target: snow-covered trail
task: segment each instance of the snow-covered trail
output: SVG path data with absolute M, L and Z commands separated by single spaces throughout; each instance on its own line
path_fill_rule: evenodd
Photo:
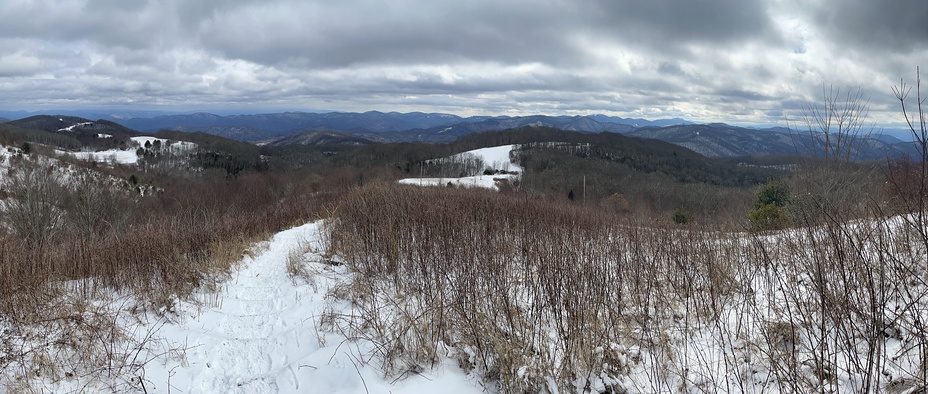
M 366 341 L 349 340 L 338 334 L 319 331 L 317 323 L 325 308 L 327 289 L 345 279 L 345 267 L 335 267 L 322 263 L 321 221 L 285 230 L 259 246 L 254 257 L 246 257 L 219 294 L 207 305 L 180 304 L 181 322 L 164 324 L 156 334 L 166 346 L 186 348 L 184 352 L 170 352 L 148 363 L 145 370 L 146 391 L 150 393 L 355 393 L 483 392 L 460 369 L 447 363 L 439 369 L 392 383 L 385 381 L 375 363 L 365 364 L 365 355 L 374 345 Z M 288 257 L 293 253 L 307 261 L 313 273 L 310 283 L 292 281 L 287 272 Z

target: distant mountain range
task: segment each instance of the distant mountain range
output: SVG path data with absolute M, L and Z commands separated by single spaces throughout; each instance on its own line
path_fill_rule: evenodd
M 460 136 L 476 132 L 520 127 L 529 125 L 554 127 L 566 130 L 586 132 L 625 132 L 641 126 L 659 126 L 668 124 L 689 123 L 681 119 L 660 120 L 652 122 L 641 119 L 626 119 L 602 115 L 586 116 L 545 116 L 541 115 L 512 117 L 505 116 L 493 117 L 484 116 L 464 117 L 449 114 L 416 112 L 406 113 L 369 111 L 362 113 L 347 113 L 341 112 L 319 113 L 291 112 L 267 114 L 221 116 L 207 113 L 200 113 L 184 115 L 171 115 L 113 120 L 127 127 L 146 132 L 152 132 L 165 129 L 179 131 L 199 131 L 234 139 L 251 142 L 268 141 L 308 131 L 330 131 L 352 134 L 375 141 L 394 142 L 401 141 L 450 142 Z
M 323 131 L 310 131 L 292 135 L 268 142 L 266 145 L 275 146 L 300 145 L 311 145 L 315 146 L 326 145 L 357 146 L 374 143 L 374 141 L 361 137 L 349 134 L 338 132 L 321 130 Z
M 513 129 L 527 126 L 556 128 L 567 131 L 574 131 L 586 133 L 597 133 L 606 131 L 617 133 L 624 133 L 632 130 L 636 127 L 627 124 L 611 123 L 602 123 L 585 116 L 562 116 L 556 117 L 539 115 L 515 117 L 469 118 L 459 123 L 428 128 L 419 128 L 400 131 L 375 133 L 371 132 L 357 132 L 352 134 L 375 141 L 394 142 L 412 142 L 445 143 L 451 142 L 463 136 L 485 131 Z
M 699 125 L 678 125 L 662 127 L 641 127 L 625 134 L 626 135 L 660 140 L 682 146 L 708 157 L 729 157 L 765 154 L 781 154 L 805 156 L 811 156 L 823 151 L 820 139 L 815 138 L 807 132 L 798 132 L 785 128 L 753 129 L 727 125 L 722 123 Z M 859 137 L 857 160 L 873 160 L 910 155 L 914 157 L 916 146 L 913 142 L 903 141 L 891 135 L 877 135 Z
M 719 124 L 693 124 L 682 119 L 647 120 L 596 115 L 584 116 L 478 116 L 466 118 L 448 114 L 415 112 L 405 113 L 371 111 L 362 113 L 331 112 L 327 113 L 292 112 L 248 115 L 221 115 L 202 113 L 91 121 L 84 118 L 60 115 L 37 115 L 4 123 L 25 129 L 34 129 L 71 136 L 85 142 L 102 134 L 122 136 L 143 132 L 154 133 L 163 130 L 190 132 L 198 131 L 235 140 L 279 146 L 296 144 L 309 145 L 363 145 L 378 142 L 407 142 L 450 143 L 464 136 L 485 131 L 513 129 L 524 127 L 545 127 L 584 133 L 612 132 L 636 137 L 656 139 L 686 147 L 707 157 L 728 157 L 767 154 L 809 155 L 820 149 L 813 137 L 804 132 L 794 132 L 782 127 L 758 129 Z M 889 135 L 877 135 L 862 142 L 859 159 L 878 159 L 916 153 L 914 144 Z

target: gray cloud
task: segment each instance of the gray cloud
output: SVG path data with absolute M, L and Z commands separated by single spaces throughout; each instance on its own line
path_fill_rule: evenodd
M 713 45 L 735 45 L 750 40 L 779 41 L 772 23 L 767 14 L 765 2 L 755 1 L 708 0 L 702 1 L 653 0 L 647 1 L 622 0 L 618 1 L 590 1 L 588 12 L 591 19 L 595 21 L 598 31 L 606 32 L 612 40 L 630 45 L 644 48 L 652 52 L 665 53 L 670 50 L 677 50 L 693 43 L 709 43 Z
M 923 0 L 905 0 L 888 5 L 864 0 L 839 1 L 759 0 L 750 1 L 604 0 L 343 1 L 255 0 L 122 0 L 14 1 L 0 3 L 4 24 L 0 31 L 0 104 L 5 110 L 123 105 L 189 110 L 230 106 L 235 108 L 441 111 L 469 114 L 551 113 L 558 114 L 606 113 L 640 117 L 688 117 L 697 121 L 713 121 L 774 123 L 796 118 L 802 103 L 818 100 L 822 84 L 861 88 L 872 94 L 871 113 L 878 121 L 899 122 L 889 87 L 901 78 L 914 79 L 915 66 L 928 67 L 928 9 Z
M 857 49 L 864 45 L 866 51 L 875 51 L 879 53 L 894 52 L 910 53 L 928 48 L 928 4 L 923 0 L 901 0 L 890 2 L 859 0 L 842 0 L 835 2 L 823 2 L 811 5 L 811 10 L 815 16 L 815 21 L 832 40 L 851 49 Z
M 471 61 L 513 64 L 535 61 L 556 64 L 574 62 L 581 51 L 570 46 L 568 23 L 558 11 L 564 7 L 538 7 L 530 1 L 501 2 L 497 1 L 447 2 L 376 2 L 352 0 L 322 5 L 302 3 L 283 3 L 276 9 L 258 11 L 264 7 L 256 5 L 232 9 L 219 13 L 200 25 L 200 40 L 206 46 L 218 50 L 227 56 L 268 64 L 301 67 L 347 67 L 363 64 L 448 64 Z M 261 11 L 277 14 L 278 18 L 255 18 Z

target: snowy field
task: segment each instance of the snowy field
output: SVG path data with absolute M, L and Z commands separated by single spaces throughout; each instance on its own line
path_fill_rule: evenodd
M 77 152 L 55 151 L 62 155 L 67 155 L 81 160 L 111 163 L 122 164 L 136 164 L 138 161 L 138 157 L 134 149 L 130 150 L 117 150 L 109 150 L 94 152 Z
M 494 190 L 500 190 L 496 182 L 504 180 L 512 181 L 518 177 L 515 175 L 507 174 L 505 175 L 482 175 L 469 177 L 453 178 L 408 178 L 400 180 L 399 183 L 404 184 L 422 186 L 446 186 L 450 183 L 452 186 L 467 187 L 476 187 Z
M 195 143 L 184 141 L 176 141 L 172 142 L 168 140 L 150 136 L 138 136 L 129 138 L 140 146 L 144 147 L 146 143 L 154 144 L 159 141 L 164 146 L 169 147 L 173 151 L 188 151 L 193 150 L 197 147 Z
M 482 148 L 465 152 L 458 155 L 471 154 L 477 156 L 489 167 L 495 170 L 510 172 L 522 173 L 523 169 L 519 165 L 512 162 L 510 158 L 510 152 L 519 149 L 519 145 L 505 145 L 501 146 Z
M 510 158 L 510 152 L 518 149 L 519 145 L 504 145 L 473 150 L 461 153 L 441 160 L 452 160 L 459 158 L 471 156 L 479 158 L 484 164 L 486 168 L 497 171 L 507 172 L 507 174 L 487 175 L 479 175 L 463 177 L 412 178 L 401 179 L 399 183 L 403 184 L 423 186 L 445 186 L 449 185 L 461 187 L 476 187 L 499 191 L 499 182 L 507 182 L 511 184 L 518 179 L 523 170 L 518 164 L 512 162 Z
M 0 181 L 2 181 L 10 167 L 10 160 L 15 154 L 13 151 L 17 149 L 0 145 Z
M 55 151 L 61 155 L 68 155 L 81 160 L 103 162 L 121 164 L 137 164 L 139 160 L 136 150 L 141 147 L 144 147 L 146 143 L 154 144 L 156 141 L 160 141 L 170 152 L 175 153 L 190 151 L 196 148 L 196 144 L 184 141 L 178 141 L 172 142 L 168 140 L 149 136 L 130 137 L 133 142 L 132 146 L 125 150 L 114 149 L 92 152 L 77 152 Z

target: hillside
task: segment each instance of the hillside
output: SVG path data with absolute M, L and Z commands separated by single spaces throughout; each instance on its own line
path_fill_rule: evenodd
M 89 149 L 125 149 L 129 144 L 129 137 L 138 136 L 138 132 L 108 120 L 102 120 L 92 121 L 84 118 L 58 115 L 37 115 L 8 122 L 3 125 L 13 126 L 21 130 L 34 130 L 29 135 L 34 136 L 25 138 L 36 138 L 35 142 L 48 143 L 67 149 L 74 149 L 73 143 L 62 143 L 50 141 L 63 138 L 67 140 L 77 140 L 81 147 Z M 33 132 L 37 131 L 55 135 L 54 137 L 41 133 Z M 21 135 L 26 136 L 20 131 Z
M 822 151 L 822 137 L 810 135 L 807 131 L 794 132 L 784 128 L 768 129 L 754 129 L 734 126 L 718 123 L 697 125 L 695 124 L 660 127 L 641 127 L 625 134 L 632 136 L 657 139 L 685 147 L 708 157 L 732 157 L 765 154 L 785 154 L 805 156 L 813 156 Z M 897 157 L 914 153 L 915 145 L 890 136 L 875 135 L 860 138 L 858 160 L 880 160 L 889 157 Z
M 544 128 L 524 128 L 502 132 L 478 134 L 462 139 L 459 146 L 521 144 L 518 154 L 521 166 L 525 169 L 520 188 L 529 195 L 576 199 L 609 206 L 616 205 L 608 201 L 620 199 L 619 209 L 638 212 L 667 212 L 680 208 L 706 216 L 717 215 L 741 203 L 755 186 L 772 178 L 784 175 L 783 171 L 771 168 L 741 166 L 736 162 L 725 161 L 705 157 L 686 148 L 666 142 L 611 133 L 587 134 Z
M 620 133 L 631 131 L 635 127 L 624 124 L 610 123 L 601 123 L 588 117 L 577 116 L 569 117 L 565 116 L 557 117 L 538 115 L 534 116 L 510 117 L 499 117 L 470 122 L 464 122 L 450 126 L 382 133 L 356 133 L 369 139 L 387 142 L 411 142 L 448 143 L 471 134 L 487 131 L 495 131 L 526 127 L 546 127 L 569 131 L 587 133 L 598 133 L 606 131 Z
M 596 115 L 589 115 L 588 117 L 601 123 L 613 123 L 630 125 L 634 127 L 645 127 L 649 126 L 660 127 L 674 125 L 681 125 L 692 124 L 694 123 L 681 118 L 677 118 L 650 120 L 639 118 L 625 118 L 598 114 Z
M 49 132 L 66 133 L 79 136 L 87 134 L 109 134 L 115 136 L 137 135 L 138 132 L 117 123 L 106 120 L 101 120 L 93 121 L 79 117 L 48 115 L 37 115 L 8 122 L 8 124 L 23 128 L 41 130 Z
M 175 141 L 188 141 L 197 147 L 192 153 L 191 163 L 196 167 L 207 169 L 220 169 L 230 176 L 237 176 L 241 174 L 262 169 L 265 163 L 256 145 L 209 134 L 198 132 L 189 133 L 174 131 L 163 130 L 155 134 L 156 137 Z
M 286 112 L 287 113 L 221 116 L 205 113 L 200 113 L 189 115 L 180 115 L 160 116 L 152 118 L 136 118 L 120 121 L 126 126 L 145 131 L 157 131 L 163 129 L 182 131 L 201 131 L 246 141 L 256 141 L 285 136 L 308 130 L 323 129 L 344 132 L 381 132 L 433 127 L 461 122 L 461 118 L 453 115 L 443 114 L 412 113 L 406 114 L 370 111 L 363 113 L 343 113 L 339 112 L 321 113 Z
M 490 175 L 486 180 L 493 184 L 493 174 L 483 174 L 483 167 L 472 169 L 470 162 L 442 159 L 487 147 L 513 146 L 512 153 L 514 164 L 525 169 L 521 179 L 512 183 L 517 190 L 535 198 L 566 199 L 570 196 L 597 204 L 619 194 L 627 202 L 624 209 L 650 214 L 666 213 L 678 208 L 685 208 L 701 216 L 721 213 L 735 205 L 742 206 L 752 193 L 755 186 L 785 173 L 780 165 L 789 162 L 787 158 L 776 158 L 771 162 L 745 158 L 741 160 L 722 160 L 705 157 L 684 147 L 661 141 L 605 132 L 595 134 L 565 131 L 543 127 L 524 127 L 516 129 L 475 133 L 448 144 L 404 143 L 379 143 L 351 148 L 332 149 L 307 146 L 262 146 L 262 153 L 269 156 L 300 158 L 305 168 L 348 167 L 365 167 L 370 173 L 391 172 L 402 178 L 413 178 L 410 183 L 418 184 L 417 178 L 441 178 Z M 741 165 L 746 161 L 756 165 Z
M 302 145 L 317 145 L 330 146 L 335 145 L 354 146 L 370 144 L 374 142 L 358 136 L 332 131 L 317 130 L 319 131 L 309 131 L 285 137 L 268 142 L 264 145 L 271 146 Z
M 73 136 L 36 129 L 18 127 L 8 122 L 0 124 L 0 143 L 18 146 L 26 142 L 35 143 L 71 150 L 80 148 L 84 145 Z
M 629 119 L 601 116 L 546 116 L 542 115 L 510 117 L 506 116 L 477 116 L 465 118 L 448 114 L 411 112 L 407 113 L 369 111 L 362 113 L 345 113 L 341 112 L 315 113 L 289 112 L 285 113 L 223 116 L 205 113 L 137 118 L 118 120 L 121 124 L 134 129 L 153 132 L 163 129 L 179 131 L 200 131 L 245 141 L 262 141 L 308 131 L 332 131 L 350 134 L 376 141 L 387 142 L 414 142 L 447 143 L 461 136 L 477 132 L 513 128 L 531 125 L 560 128 L 566 130 L 585 132 L 626 132 L 634 129 L 627 123 L 644 124 L 664 124 L 678 122 L 674 120 L 651 122 L 640 119 Z

